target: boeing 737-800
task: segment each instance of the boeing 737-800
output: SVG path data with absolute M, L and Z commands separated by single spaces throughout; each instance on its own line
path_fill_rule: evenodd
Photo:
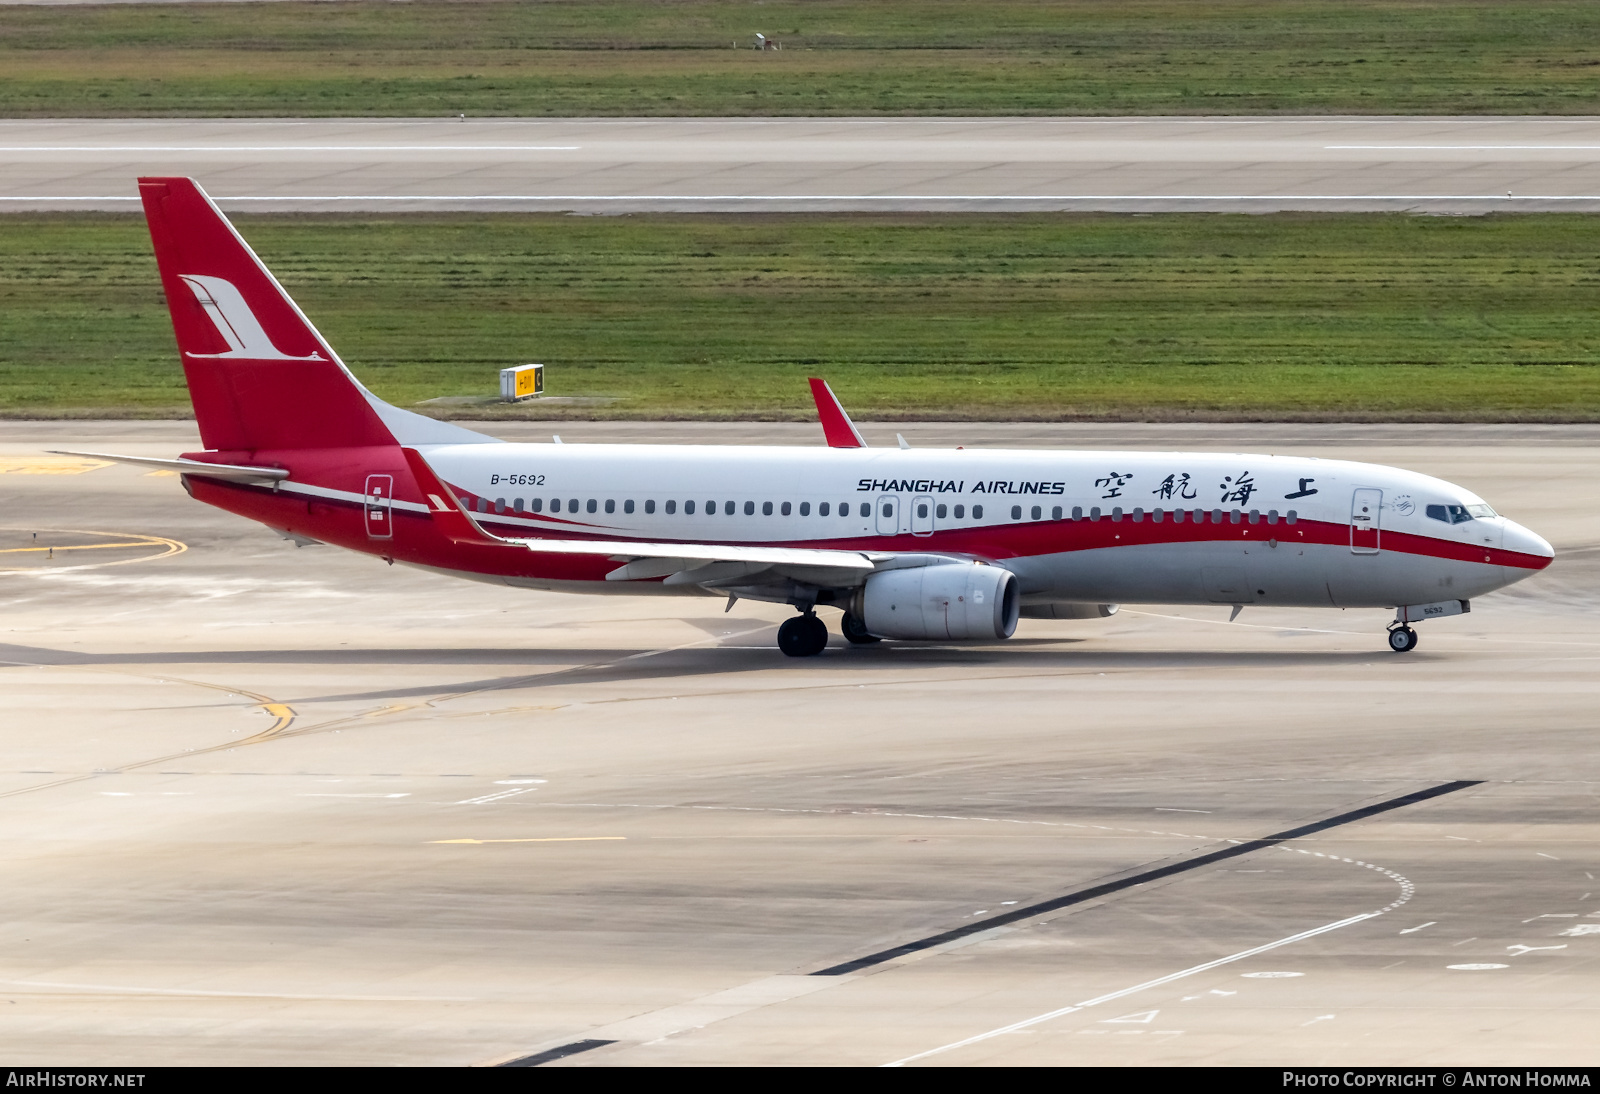
M 1458 485 L 1393 467 L 1296 457 L 1175 452 L 877 449 L 867 447 L 825 383 L 811 381 L 828 445 L 816 448 L 508 443 L 385 404 L 358 382 L 210 199 L 191 178 L 145 178 L 139 186 L 204 449 L 172 460 L 105 457 L 178 469 L 191 496 L 304 541 L 328 543 L 435 572 L 514 587 L 587 593 L 705 595 L 792 605 L 798 612 L 778 629 L 778 646 L 791 657 L 819 654 L 829 638 L 818 607 L 842 610 L 841 631 L 848 640 L 993 641 L 1011 636 L 1020 617 L 1087 618 L 1111 615 L 1120 602 L 1396 609 L 1388 644 L 1399 653 L 1416 647 L 1415 621 L 1467 612 L 1471 598 L 1516 582 L 1551 563 L 1551 545 Z

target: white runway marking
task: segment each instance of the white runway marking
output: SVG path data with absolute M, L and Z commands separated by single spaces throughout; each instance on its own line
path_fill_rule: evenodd
M 881 1066 L 896 1067 L 1021 1030 L 1091 1007 L 1122 998 L 1184 978 L 1376 917 L 1382 913 L 1373 911 L 1364 913 L 1334 922 L 1130 987 L 1052 1011 L 958 1041 L 903 1058 Z
M 454 804 L 485 804 L 503 800 L 532 791 L 537 788 L 531 787 L 523 787 L 495 792 L 480 796 L 459 801 Z

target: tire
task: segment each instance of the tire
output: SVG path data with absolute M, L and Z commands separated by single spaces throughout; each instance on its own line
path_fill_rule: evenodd
M 789 619 L 780 626 L 777 640 L 779 649 L 786 655 L 792 657 L 805 657 L 818 655 L 826 647 L 828 632 L 826 626 L 813 615 L 799 615 Z
M 1418 641 L 1418 636 L 1416 631 L 1408 627 L 1400 627 L 1389 631 L 1388 640 L 1391 650 L 1396 653 L 1410 652 L 1416 648 Z
M 861 620 L 849 612 L 845 612 L 841 618 L 840 627 L 841 634 L 852 644 L 870 644 L 880 642 L 880 638 L 867 632 Z

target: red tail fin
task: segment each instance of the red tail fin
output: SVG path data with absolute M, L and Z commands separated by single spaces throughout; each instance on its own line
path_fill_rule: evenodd
M 364 391 L 264 265 L 197 184 L 188 178 L 141 178 L 140 191 L 203 443 L 212 450 L 320 448 L 395 444 L 395 440 Z
M 809 378 L 809 382 L 828 446 L 838 448 L 863 448 L 868 446 L 844 410 L 828 384 L 819 378 Z

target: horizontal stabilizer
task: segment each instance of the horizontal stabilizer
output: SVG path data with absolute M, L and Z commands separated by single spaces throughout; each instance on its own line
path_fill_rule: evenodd
M 54 454 L 85 457 L 178 472 L 187 475 L 199 475 L 222 480 L 251 483 L 269 483 L 287 479 L 291 473 L 284 468 L 213 463 L 187 459 L 171 459 L 61 450 L 49 450 Z

